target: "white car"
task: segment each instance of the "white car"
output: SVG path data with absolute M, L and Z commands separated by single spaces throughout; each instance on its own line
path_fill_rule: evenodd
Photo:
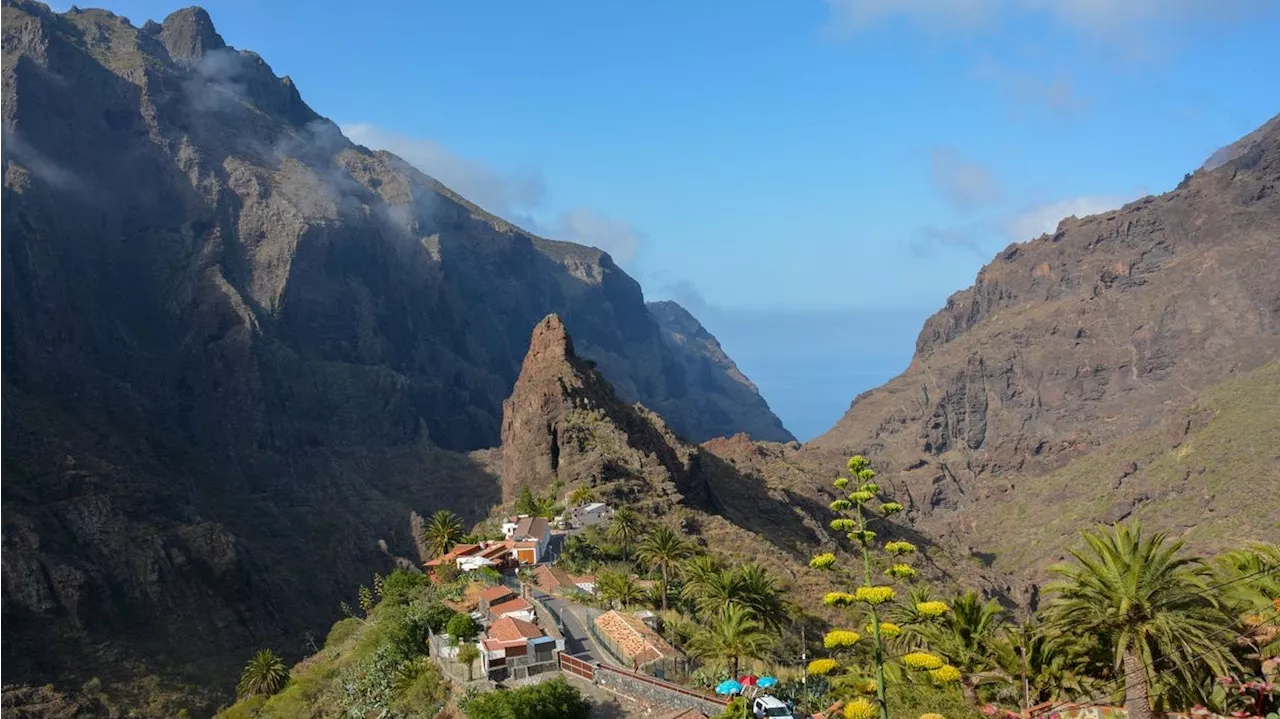
M 786 704 L 773 696 L 765 695 L 755 699 L 753 703 L 753 714 L 758 719 L 766 717 L 781 719 L 793 719 L 793 714 Z

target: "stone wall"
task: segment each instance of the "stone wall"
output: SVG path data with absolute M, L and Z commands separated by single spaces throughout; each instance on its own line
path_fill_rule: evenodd
M 603 665 L 597 665 L 595 672 L 595 683 L 628 697 L 658 707 L 669 709 L 694 709 L 710 716 L 716 716 L 723 712 L 728 702 L 717 697 L 696 692 L 640 674 Z

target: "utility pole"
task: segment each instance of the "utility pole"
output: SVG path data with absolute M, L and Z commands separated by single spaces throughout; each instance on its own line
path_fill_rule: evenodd
M 1028 668 L 1025 643 L 1025 636 L 1023 636 L 1020 645 L 1020 649 L 1022 661 L 1022 676 L 1024 687 L 1024 693 L 1023 712 L 1024 716 L 1029 717 L 1030 713 L 1029 683 L 1028 678 Z

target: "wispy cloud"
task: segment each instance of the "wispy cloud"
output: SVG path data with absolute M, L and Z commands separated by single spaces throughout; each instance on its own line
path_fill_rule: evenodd
M 1069 216 L 1082 217 L 1100 213 L 1120 207 L 1138 195 L 1131 196 L 1111 195 L 1084 196 L 1062 199 L 1032 206 L 1005 219 L 1002 224 L 1005 235 L 1011 240 L 1020 242 L 1030 240 L 1045 234 L 1054 232 L 1061 220 Z
M 999 203 L 1003 198 L 1003 190 L 999 182 L 989 170 L 980 163 L 963 158 L 954 149 L 944 148 L 934 148 L 931 154 L 931 177 L 933 185 L 952 205 L 964 210 L 970 210 L 987 205 Z
M 975 79 L 994 85 L 1015 107 L 1042 110 L 1053 116 L 1066 117 L 1078 115 L 1088 108 L 1088 102 L 1081 95 L 1076 83 L 1064 72 L 1058 72 L 1045 76 L 1008 66 L 986 57 L 975 64 L 973 75 Z
M 550 223 L 539 222 L 535 216 L 546 213 L 548 190 L 541 174 L 536 172 L 501 172 L 482 162 L 462 156 L 434 140 L 409 137 L 368 123 L 341 124 L 341 131 L 355 143 L 391 152 L 486 210 L 544 236 L 599 248 L 624 265 L 635 259 L 644 242 L 644 234 L 628 222 L 609 216 L 589 207 L 580 206 L 560 213 Z
M 604 216 L 588 208 L 576 208 L 560 215 L 555 226 L 557 238 L 596 247 L 608 253 L 618 262 L 627 263 L 634 259 L 642 241 L 642 237 L 637 229 L 628 223 Z
M 1094 39 L 1133 42 L 1135 33 L 1152 30 L 1156 25 L 1187 24 L 1207 21 L 1238 21 L 1267 8 L 1268 0 L 1114 0 L 827 0 L 831 29 L 848 34 L 858 32 L 883 21 L 902 18 L 926 28 L 954 33 L 995 30 L 1006 21 L 1020 17 L 1040 17 L 1058 26 Z
M 413 138 L 368 124 L 358 123 L 341 125 L 342 132 L 355 143 L 392 152 L 486 210 L 509 219 L 540 207 L 546 196 L 545 182 L 539 174 L 530 172 L 514 173 L 501 173 L 483 163 L 461 156 L 434 140 Z

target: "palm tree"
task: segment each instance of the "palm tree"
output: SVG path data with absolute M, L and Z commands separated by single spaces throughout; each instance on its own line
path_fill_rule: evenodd
M 568 503 L 570 507 L 576 507 L 584 505 L 592 501 L 595 496 L 594 490 L 589 487 L 583 486 L 575 489 L 571 492 L 568 498 Z
M 721 572 L 721 567 L 717 559 L 710 555 L 696 555 L 682 563 L 679 568 L 679 573 L 684 582 L 681 594 L 682 599 L 693 603 L 704 592 L 709 583 L 713 581 Z
M 764 567 L 752 561 L 735 569 L 742 592 L 738 601 L 754 612 L 759 620 L 769 628 L 778 630 L 788 618 L 787 608 L 782 598 L 782 592 L 773 576 Z
M 596 587 L 600 597 L 612 606 L 616 604 L 622 607 L 633 603 L 642 596 L 643 591 L 628 572 L 606 570 L 597 574 Z
M 244 697 L 255 695 L 272 695 L 282 689 L 289 678 L 289 672 L 282 660 L 269 649 L 263 649 L 258 651 L 248 663 L 242 673 L 237 689 L 239 694 Z
M 1280 664 L 1280 626 L 1266 618 L 1277 608 L 1275 601 L 1280 595 L 1280 544 L 1256 543 L 1246 548 L 1221 555 L 1214 562 L 1218 581 L 1224 598 L 1233 613 L 1239 617 L 1237 624 L 1241 632 L 1237 644 L 1246 650 L 1246 658 L 1256 665 L 1251 673 L 1267 675 L 1270 668 Z
M 1047 701 L 1058 703 L 1075 697 L 1092 696 L 1103 683 L 1093 677 L 1105 674 L 1111 663 L 1111 657 L 1097 658 L 1098 644 L 1095 637 L 1060 632 L 1030 621 L 1023 624 L 1005 628 L 994 647 L 995 660 L 1004 671 L 1006 687 L 998 696 L 1002 701 L 1033 706 Z
M 995 658 L 995 648 L 1006 611 L 993 599 L 983 602 L 977 592 L 971 590 L 956 597 L 950 603 L 951 611 L 938 620 L 917 625 L 908 625 L 908 631 L 919 635 L 933 652 L 946 658 L 949 664 L 960 670 L 962 674 L 961 687 L 967 699 L 974 705 L 978 704 L 978 687 L 983 684 L 1000 680 L 1005 676 Z
M 607 533 L 610 540 L 617 542 L 621 545 L 624 560 L 629 559 L 629 546 L 643 533 L 643 519 L 633 510 L 625 506 L 617 508 L 610 522 Z
M 665 612 L 668 608 L 669 571 L 693 553 L 692 546 L 668 526 L 658 526 L 645 537 L 638 549 L 638 558 L 650 566 L 659 568 L 662 574 L 661 597 L 661 609 Z
M 1235 662 L 1216 637 L 1229 622 L 1216 597 L 1207 592 L 1209 573 L 1200 560 L 1182 555 L 1183 541 L 1169 542 L 1166 532 L 1145 536 L 1137 523 L 1083 531 L 1086 549 L 1070 551 L 1077 563 L 1052 568 L 1063 579 L 1049 588 L 1057 595 L 1049 610 L 1053 622 L 1062 632 L 1091 633 L 1104 639 L 1124 684 L 1125 705 L 1130 719 L 1152 719 L 1151 689 L 1153 671 L 1165 674 L 1180 673 L 1189 684 L 1195 681 L 1196 668 L 1207 666 L 1223 674 Z M 1165 666 L 1155 669 L 1156 661 L 1168 658 Z
M 468 678 L 468 682 L 473 679 L 473 664 L 475 660 L 480 658 L 480 653 L 475 643 L 465 643 L 459 648 L 456 656 L 457 662 L 466 666 Z
M 423 540 L 432 556 L 439 556 L 449 551 L 462 537 L 462 521 L 457 515 L 450 511 L 441 509 L 434 513 L 423 531 Z
M 710 621 L 702 631 L 695 635 L 690 643 L 690 649 L 694 656 L 729 660 L 733 677 L 738 677 L 740 659 L 760 659 L 765 656 L 771 643 L 771 638 L 765 631 L 763 626 L 749 609 L 734 605 L 729 605 Z

